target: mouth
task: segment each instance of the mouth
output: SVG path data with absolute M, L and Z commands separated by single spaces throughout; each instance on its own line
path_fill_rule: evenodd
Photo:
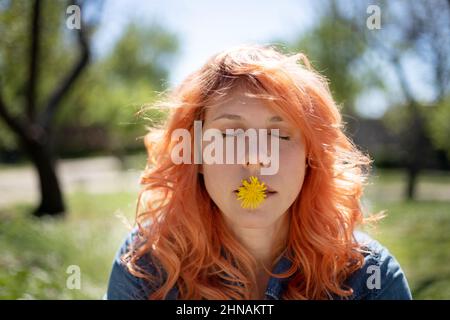
M 242 208 L 251 210 L 256 209 L 263 203 L 265 198 L 270 198 L 276 195 L 276 191 L 274 190 L 263 182 L 260 182 L 257 177 L 251 176 L 248 181 L 246 180 L 242 180 L 242 186 L 237 189 L 233 191 L 236 196 L 236 200 L 241 201 L 240 205 Z
M 267 196 L 274 194 L 277 194 L 277 191 L 273 190 L 270 186 L 266 185 L 267 188 L 265 193 L 266 193 Z M 238 193 L 238 189 L 234 189 L 236 190 L 233 190 L 233 193 L 237 194 Z

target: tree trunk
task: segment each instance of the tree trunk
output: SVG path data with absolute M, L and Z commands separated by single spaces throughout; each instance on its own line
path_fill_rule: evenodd
M 37 88 L 39 81 L 40 49 L 41 44 L 42 0 L 34 0 L 32 7 L 31 14 L 29 56 L 29 71 L 26 91 L 25 118 L 15 117 L 9 113 L 0 89 L 0 117 L 15 134 L 19 142 L 30 158 L 38 174 L 41 194 L 40 204 L 33 213 L 36 216 L 50 215 L 55 216 L 63 216 L 65 209 L 63 198 L 56 171 L 53 145 L 52 125 L 56 114 L 61 105 L 62 100 L 88 64 L 90 59 L 90 51 L 88 35 L 93 25 L 84 25 L 76 32 L 80 51 L 80 56 L 73 66 L 58 83 L 43 108 L 37 106 Z M 80 6 L 82 1 L 68 1 Z M 36 109 L 43 110 L 38 116 Z
M 412 105 L 411 107 L 413 115 L 412 121 L 408 132 L 405 133 L 406 137 L 405 143 L 405 147 L 408 152 L 406 166 L 408 176 L 407 179 L 407 183 L 405 193 L 406 200 L 414 200 L 416 196 L 417 183 L 417 179 L 420 173 L 425 167 L 426 158 L 431 154 L 432 150 L 430 149 L 431 143 L 426 133 L 424 120 L 420 113 L 418 105 Z
M 56 162 L 49 142 L 44 143 L 32 142 L 27 142 L 25 148 L 29 154 L 30 158 L 33 163 L 38 175 L 39 180 L 40 194 L 41 197 L 39 206 L 34 210 L 33 215 L 39 217 L 46 215 L 55 216 L 63 216 L 65 212 L 65 207 L 62 193 L 56 170 Z
M 419 171 L 413 164 L 407 168 L 407 172 L 408 176 L 407 179 L 406 198 L 409 200 L 414 200 L 416 195 L 416 191 L 417 179 L 419 172 Z

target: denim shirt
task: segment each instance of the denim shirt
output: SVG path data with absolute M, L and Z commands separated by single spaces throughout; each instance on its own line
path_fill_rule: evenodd
M 356 231 L 355 236 L 358 243 L 362 243 L 367 250 L 365 254 L 364 262 L 363 266 L 348 277 L 344 284 L 353 289 L 353 294 L 346 299 L 357 300 L 411 300 L 412 298 L 406 277 L 395 257 L 391 255 L 387 249 L 364 233 Z M 147 285 L 145 281 L 130 274 L 126 268 L 121 262 L 120 258 L 129 248 L 135 234 L 135 232 L 131 232 L 127 237 L 120 249 L 118 251 L 114 260 L 107 290 L 106 299 L 117 300 L 146 300 L 151 292 L 151 288 Z M 270 277 L 265 294 L 267 300 L 279 300 L 282 296 L 289 279 L 282 279 Z M 273 273 L 282 273 L 290 268 L 291 262 L 286 257 L 282 257 L 273 269 Z M 165 298 L 169 300 L 177 299 L 178 292 L 175 285 Z M 147 265 L 145 269 L 152 273 L 157 271 Z M 332 296 L 331 299 L 344 299 L 338 296 Z

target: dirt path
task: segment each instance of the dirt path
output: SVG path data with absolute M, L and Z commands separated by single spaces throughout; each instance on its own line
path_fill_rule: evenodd
M 76 191 L 81 191 L 91 193 L 109 193 L 125 191 L 139 191 L 139 182 L 140 170 L 132 170 L 122 171 L 119 160 L 113 157 L 96 157 L 96 158 L 69 160 L 60 160 L 57 169 L 62 184 L 63 192 L 68 193 Z M 32 167 L 28 167 L 16 168 L 4 168 L 0 170 L 0 208 L 19 202 L 23 202 L 36 203 L 39 197 L 38 179 L 36 174 Z

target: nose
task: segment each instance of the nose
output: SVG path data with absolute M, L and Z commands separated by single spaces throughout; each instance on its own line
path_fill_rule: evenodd
M 253 147 L 249 145 L 249 141 L 246 141 L 246 145 L 244 154 L 244 158 L 242 162 L 242 166 L 252 174 L 257 173 L 259 175 L 261 168 L 265 168 L 270 167 L 270 156 L 267 149 L 267 145 L 258 141 L 257 145 Z
M 247 157 L 244 162 L 242 166 L 252 174 L 259 174 L 262 167 L 263 168 L 268 168 L 270 165 L 270 160 L 268 159 L 264 160 L 262 159 L 258 159 L 258 161 L 252 161 Z

